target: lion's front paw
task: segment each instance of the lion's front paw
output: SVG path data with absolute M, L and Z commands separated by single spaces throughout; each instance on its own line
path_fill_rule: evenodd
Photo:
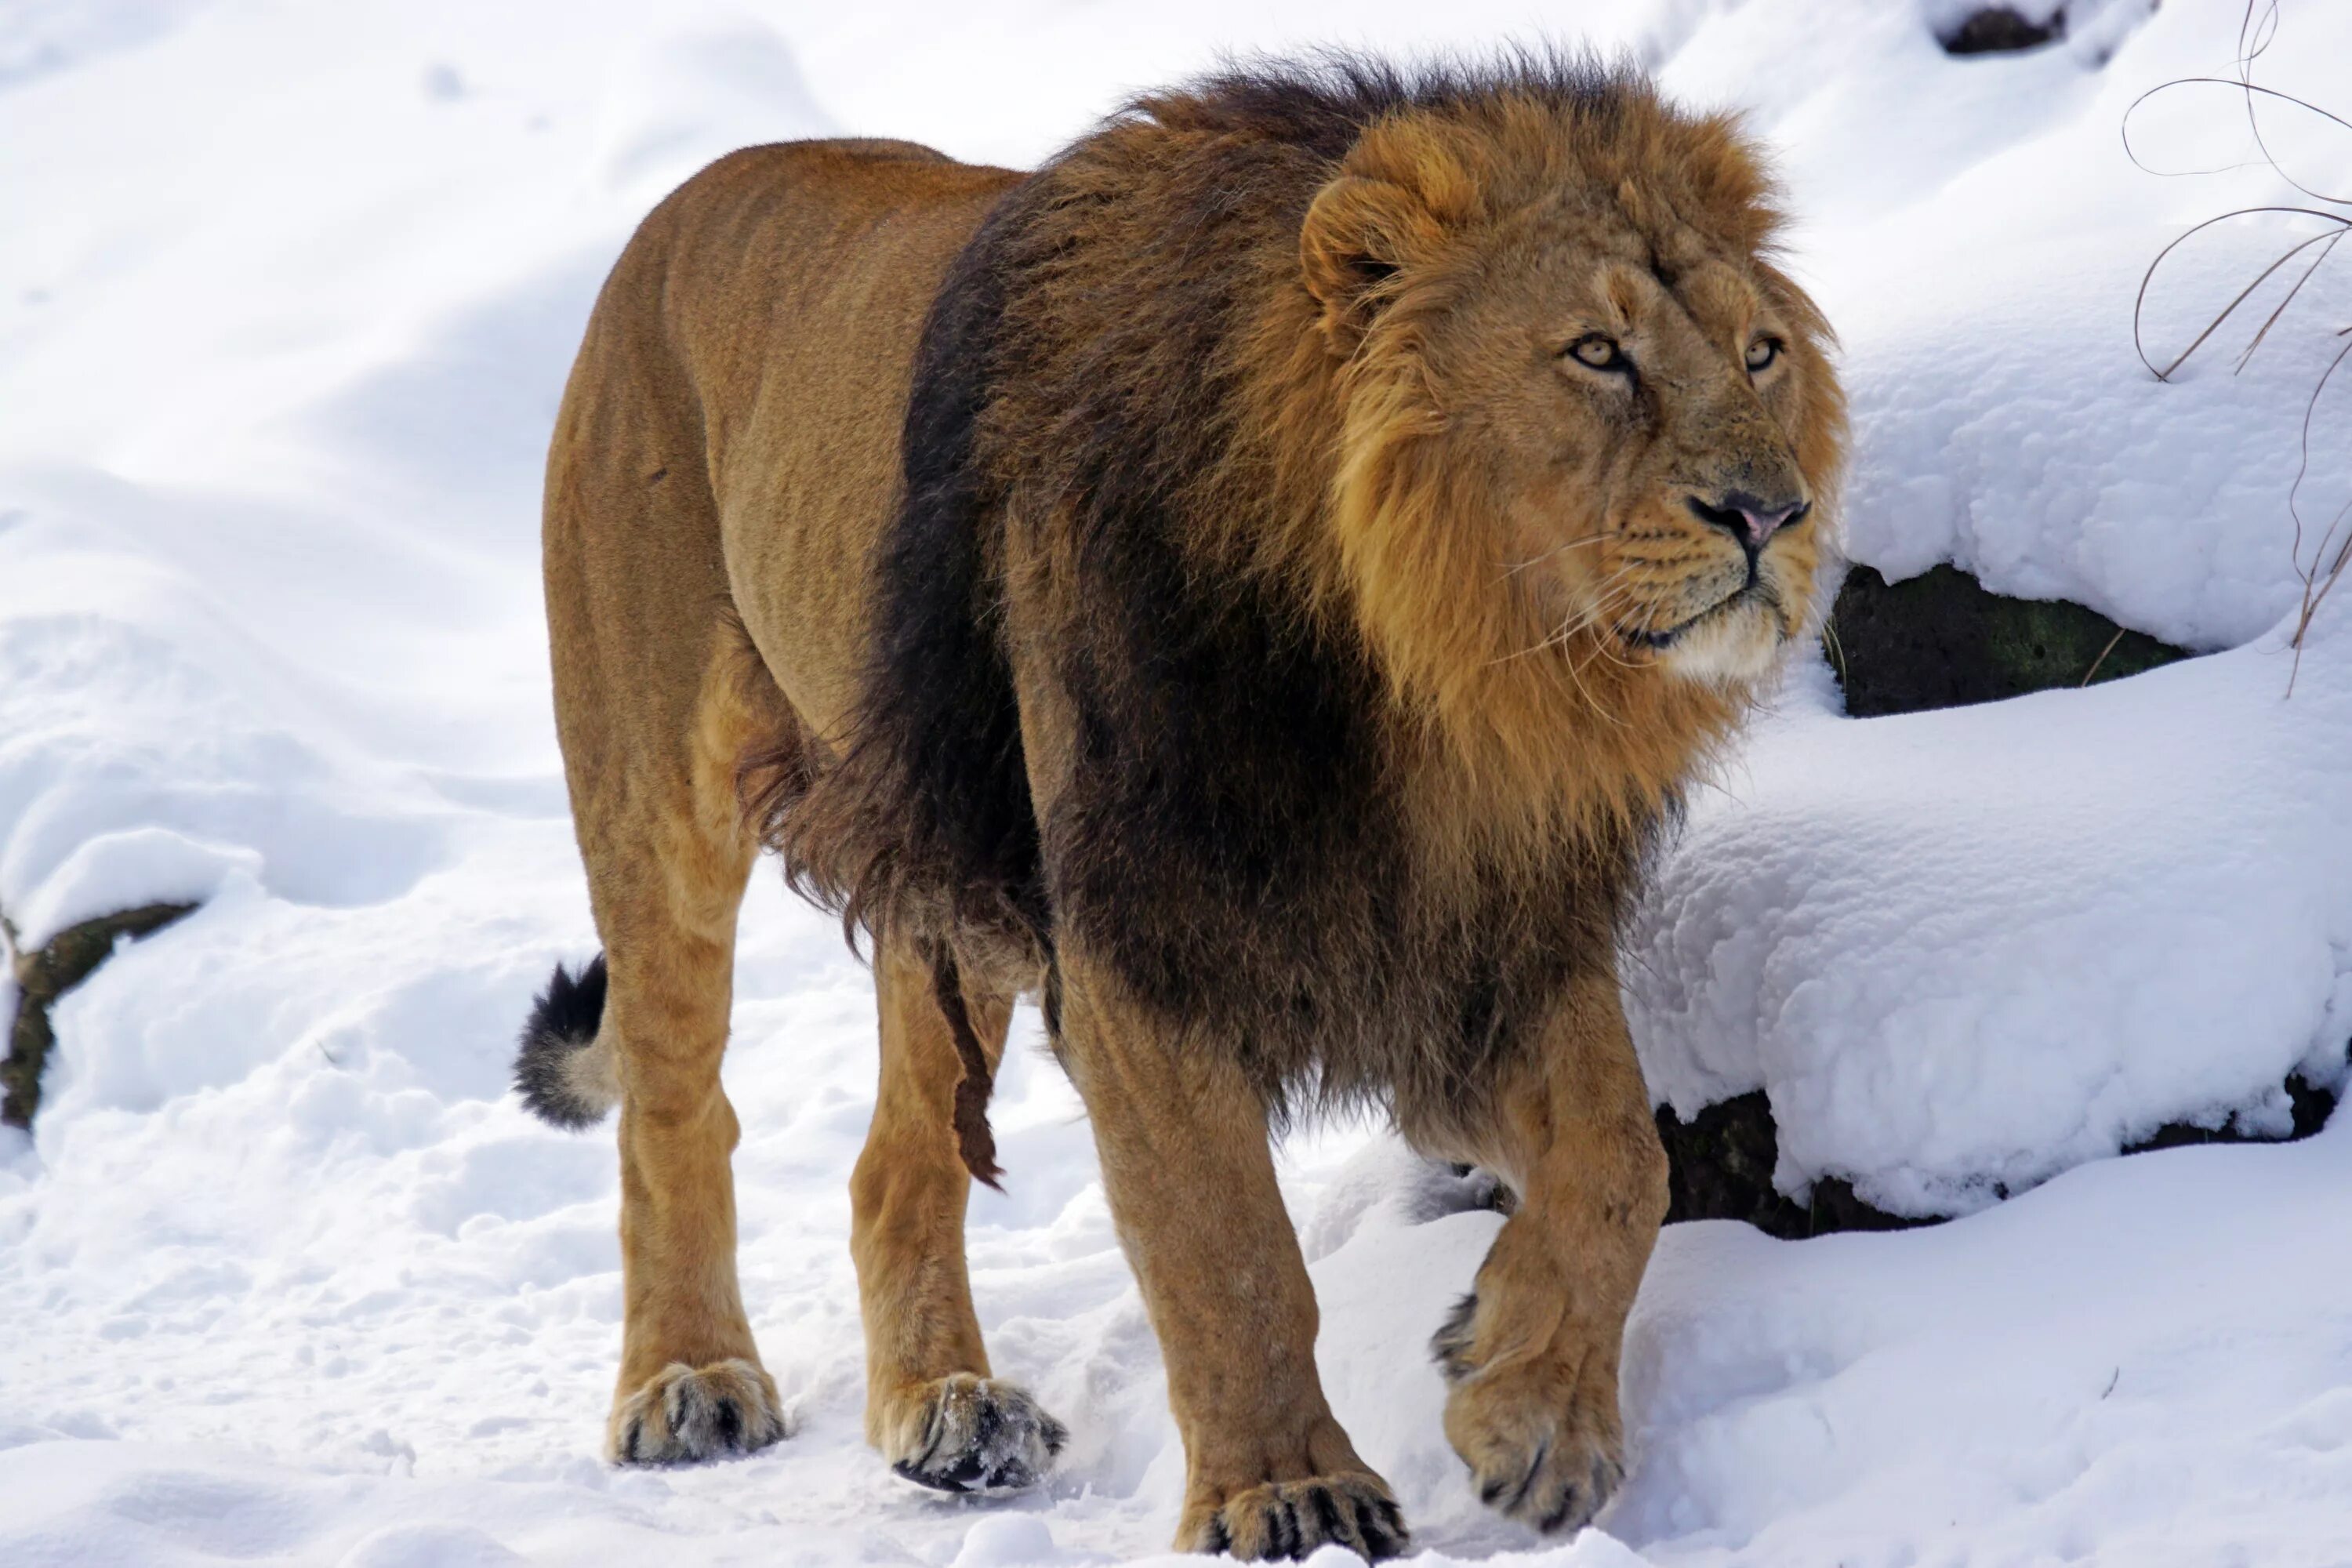
M 1556 1356 L 1477 1367 L 1468 1343 L 1466 1310 L 1441 1331 L 1435 1345 L 1441 1368 L 1454 1384 L 1444 1413 L 1444 1430 L 1456 1453 L 1467 1463 L 1482 1501 L 1544 1534 L 1578 1529 L 1591 1521 L 1624 1477 L 1623 1445 L 1613 1365 L 1596 1351 L 1580 1357 Z
M 732 1357 L 698 1368 L 675 1362 L 617 1404 L 608 1424 L 607 1452 L 614 1463 L 653 1465 L 698 1462 L 727 1455 L 752 1452 L 788 1435 L 775 1386 L 764 1370 L 751 1361 Z
M 1571 1379 L 1527 1367 L 1520 1375 L 1477 1381 L 1457 1387 L 1447 1403 L 1444 1424 L 1448 1438 L 1470 1469 L 1481 1500 L 1543 1534 L 1578 1529 L 1591 1521 L 1623 1479 L 1622 1442 L 1612 1389 L 1607 1408 L 1601 1408 L 1593 1392 L 1576 1389 Z
M 1188 1519 L 1177 1540 L 1181 1549 L 1207 1552 L 1227 1552 L 1241 1560 L 1303 1559 L 1325 1544 L 1339 1544 L 1373 1563 L 1400 1555 L 1410 1545 L 1410 1537 L 1396 1502 L 1382 1480 L 1368 1472 L 1265 1482 L 1232 1494 L 1220 1504 Z
M 1045 1477 L 1067 1437 L 1066 1428 L 1017 1385 L 965 1373 L 955 1374 L 901 1391 L 877 1421 L 878 1444 L 897 1474 L 919 1485 L 949 1492 L 1003 1492 L 1031 1488 Z

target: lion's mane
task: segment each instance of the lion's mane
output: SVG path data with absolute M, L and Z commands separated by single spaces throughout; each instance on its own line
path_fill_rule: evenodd
M 1669 116 L 1638 74 L 1546 57 L 1492 69 L 1400 70 L 1343 59 L 1234 72 L 1138 103 L 1009 191 L 954 267 L 926 326 L 905 426 L 903 500 L 877 561 L 870 668 L 851 733 L 792 739 L 746 770 L 746 789 L 797 886 L 859 927 L 901 929 L 960 959 L 1044 985 L 1052 1026 L 1055 951 L 1079 942 L 1151 1007 L 1245 1063 L 1272 1103 L 1388 1094 L 1435 1114 L 1473 1106 L 1579 971 L 1607 963 L 1634 874 L 1695 768 L 1737 719 L 1740 697 L 1603 658 L 1570 679 L 1556 661 L 1509 658 L 1534 624 L 1485 561 L 1460 559 L 1447 509 L 1478 504 L 1442 459 L 1445 422 L 1411 371 L 1412 311 L 1448 309 L 1444 297 L 1398 302 L 1361 353 L 1334 356 L 1299 270 L 1306 213 L 1370 127 L 1421 117 L 1466 207 L 1565 155 L 1603 171 L 1672 155 L 1735 242 L 1761 247 L 1774 225 L 1764 182 L 1725 123 Z M 1023 703 L 1048 688 L 1069 740 L 1045 819 L 1024 744 Z M 1827 474 L 1833 408 L 1809 437 Z

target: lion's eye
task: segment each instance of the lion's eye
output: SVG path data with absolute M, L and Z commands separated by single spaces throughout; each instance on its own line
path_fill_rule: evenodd
M 1749 344 L 1745 354 L 1746 368 L 1751 375 L 1759 374 L 1770 366 L 1779 357 L 1782 346 L 1778 339 L 1767 336 L 1758 338 Z
M 1630 364 L 1620 345 L 1612 339 L 1599 333 L 1592 333 L 1580 338 L 1568 347 L 1566 353 L 1589 368 L 1608 371 L 1629 369 Z

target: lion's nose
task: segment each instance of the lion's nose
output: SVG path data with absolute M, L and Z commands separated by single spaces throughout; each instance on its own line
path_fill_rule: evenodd
M 1777 531 L 1800 521 L 1810 510 L 1810 502 L 1801 500 L 1766 499 L 1744 490 L 1726 491 L 1711 502 L 1696 495 L 1686 496 L 1686 506 L 1701 520 L 1729 531 L 1751 555 L 1760 549 Z

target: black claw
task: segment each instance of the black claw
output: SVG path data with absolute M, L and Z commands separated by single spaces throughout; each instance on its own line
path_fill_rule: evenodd
M 1016 1410 L 995 1394 L 982 1393 L 974 1410 L 969 1439 L 953 1454 L 942 1455 L 950 1424 L 946 1398 L 940 1398 L 933 1407 L 927 1445 L 919 1455 L 894 1463 L 894 1473 L 925 1487 L 950 1493 L 1026 1488 L 1035 1484 L 1039 1475 L 1022 1453 L 997 1454 L 1003 1433 L 1015 1421 Z M 1037 1435 L 1049 1455 L 1058 1454 L 1067 1436 L 1067 1429 L 1024 1400 L 1016 1406 L 1019 1414 L 1035 1416 Z
M 740 1409 L 732 1398 L 719 1400 L 716 1414 L 716 1422 L 719 1443 L 729 1449 L 740 1449 L 743 1446 L 743 1422 Z
M 1003 1424 L 1002 1413 L 993 1398 L 983 1397 L 979 1403 L 967 1447 L 940 1478 L 947 1490 L 964 1491 L 1019 1483 L 1016 1475 L 1020 1468 L 1016 1463 L 1001 1471 L 989 1471 L 986 1459 Z
M 642 1433 L 642 1420 L 632 1420 L 625 1431 L 622 1447 L 623 1457 L 627 1463 L 640 1463 L 639 1444 Z
M 1475 1290 L 1461 1297 L 1433 1335 L 1431 1343 L 1433 1358 L 1448 1382 L 1459 1382 L 1475 1370 L 1470 1357 L 1473 1346 L 1472 1322 L 1479 1298 Z
M 1346 1541 L 1346 1527 L 1336 1499 L 1328 1489 L 1316 1486 L 1311 1491 L 1318 1531 L 1318 1543 Z
M 1212 1519 L 1209 1525 L 1209 1532 L 1202 1550 L 1208 1554 L 1220 1555 L 1229 1552 L 1231 1546 L 1231 1536 L 1221 1515 Z
M 1539 1534 L 1549 1535 L 1554 1533 L 1565 1525 L 1576 1509 L 1581 1496 L 1580 1489 L 1572 1483 L 1566 1488 L 1559 1506 L 1535 1526 Z
M 945 1429 L 945 1398 L 937 1398 L 932 1405 L 926 1436 L 926 1445 L 919 1454 L 901 1463 L 899 1468 L 902 1474 L 927 1469 L 944 1438 Z
M 997 1435 L 1004 1424 L 1003 1412 L 998 1400 L 993 1397 L 983 1397 L 980 1402 L 974 1422 L 973 1445 L 975 1448 L 985 1448 Z
M 1403 1543 L 1402 1524 L 1391 1503 L 1360 1503 L 1356 1506 L 1358 1531 L 1369 1560 L 1379 1561 L 1400 1554 Z
M 937 1474 L 919 1468 L 913 1460 L 902 1460 L 893 1464 L 893 1471 L 903 1479 L 929 1489 L 953 1494 L 964 1493 L 969 1489 L 950 1476 Z
M 1548 1437 L 1539 1447 L 1526 1473 L 1504 1510 L 1507 1513 L 1516 1513 L 1526 1500 L 1536 1481 L 1549 1455 L 1550 1441 Z
M 1277 1497 L 1271 1510 L 1275 1523 L 1271 1554 L 1277 1558 L 1297 1559 L 1305 1555 L 1305 1544 L 1295 1510 L 1287 1500 Z
M 987 1489 L 996 1483 L 995 1479 L 987 1474 L 977 1457 L 967 1455 L 937 1478 L 941 1489 L 961 1493 Z

